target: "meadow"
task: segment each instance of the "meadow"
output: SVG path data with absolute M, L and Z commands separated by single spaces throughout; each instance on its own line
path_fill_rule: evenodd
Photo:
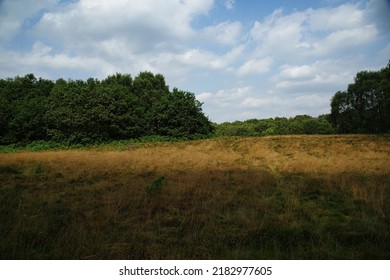
M 0 153 L 0 259 L 390 259 L 390 137 L 385 135 L 349 135 L 303 136 L 237 137 L 167 143 L 130 143 L 113 146 L 103 145 L 90 148 L 33 152 L 27 151 Z

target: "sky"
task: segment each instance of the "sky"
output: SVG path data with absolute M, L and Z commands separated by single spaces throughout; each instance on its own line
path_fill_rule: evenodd
M 60 78 L 85 80 L 90 77 L 101 79 L 116 73 L 131 74 L 134 78 L 142 71 L 161 73 L 170 87 L 194 93 L 197 99 L 203 103 L 203 111 L 212 121 L 217 123 L 276 117 L 291 117 L 304 114 L 315 116 L 330 113 L 330 98 L 338 91 L 346 90 L 359 70 L 377 70 L 387 65 L 390 59 L 390 0 L 300 0 L 296 1 L 280 0 L 107 0 L 0 0 L 0 78 L 14 77 L 32 73 L 37 77 L 54 80 Z

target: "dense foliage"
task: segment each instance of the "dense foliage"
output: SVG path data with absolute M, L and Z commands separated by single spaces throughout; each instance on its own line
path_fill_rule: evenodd
M 86 81 L 60 79 L 55 82 L 42 79 L 36 79 L 33 74 L 0 81 L 0 144 L 8 144 L 20 142 L 28 143 L 41 140 L 70 144 L 98 143 L 107 141 L 127 139 L 153 135 L 157 135 L 170 137 L 193 138 L 210 134 L 214 130 L 209 120 L 202 112 L 201 103 L 196 100 L 194 94 L 176 89 L 170 90 L 161 74 L 155 75 L 149 72 L 142 72 L 133 80 L 130 75 L 116 74 L 101 81 L 91 78 Z
M 378 71 L 362 71 L 357 74 L 353 83 L 348 86 L 347 91 L 340 91 L 335 94 L 331 101 L 331 121 L 333 125 L 339 133 L 386 133 L 390 132 L 390 61 L 387 66 Z
M 258 119 L 253 119 L 242 122 L 238 121 L 230 123 L 224 123 L 215 125 L 216 129 L 216 135 L 221 136 L 257 136 L 280 135 L 303 134 L 330 134 L 334 132 L 326 114 L 316 118 L 306 115 L 300 115 L 293 118 L 275 118 L 256 120 Z
M 215 136 L 256 136 L 302 134 L 361 133 L 390 133 L 390 63 L 379 71 L 362 71 L 357 74 L 353 83 L 348 86 L 347 90 L 336 92 L 331 101 L 331 114 L 317 117 L 302 115 L 291 118 L 254 119 L 229 123 L 212 124 L 202 111 L 202 103 L 196 100 L 194 94 L 174 88 L 171 92 L 162 75 L 143 71 L 134 79 L 128 74 L 118 74 L 110 76 L 101 81 L 91 78 L 86 81 L 59 79 L 55 82 L 36 77 L 32 74 L 20 77 L 0 79 L 0 145 L 7 145 L 17 143 L 43 143 L 69 145 L 94 143 L 154 136 L 172 138 L 194 139 L 211 135 L 215 131 Z

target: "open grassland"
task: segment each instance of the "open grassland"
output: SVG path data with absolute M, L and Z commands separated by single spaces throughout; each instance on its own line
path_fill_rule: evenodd
M 349 135 L 345 136 L 291 136 L 252 138 L 232 138 L 160 144 L 130 144 L 119 149 L 108 146 L 86 150 L 4 153 L 0 155 L 0 259 L 390 259 L 390 136 Z

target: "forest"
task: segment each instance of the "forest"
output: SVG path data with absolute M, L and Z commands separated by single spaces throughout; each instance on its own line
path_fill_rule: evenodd
M 129 74 L 116 74 L 101 81 L 91 78 L 86 81 L 59 79 L 55 82 L 35 77 L 32 73 L 25 76 L 0 80 L 0 144 L 25 143 L 41 140 L 59 142 L 67 145 L 97 143 L 134 138 L 152 135 L 183 138 L 197 138 L 209 135 L 213 130 L 210 120 L 202 113 L 201 103 L 196 100 L 194 94 L 174 88 L 170 91 L 162 75 L 148 72 L 142 72 L 133 80 Z
M 142 72 L 133 79 L 130 74 L 114 74 L 102 80 L 90 78 L 85 81 L 60 79 L 53 81 L 41 78 L 36 78 L 33 74 L 0 80 L 0 145 L 8 145 L 17 143 L 24 145 L 37 141 L 46 141 L 65 145 L 92 144 L 121 140 L 136 139 L 144 137 L 165 137 L 165 139 L 196 139 L 217 136 L 253 136 L 307 134 L 362 133 L 390 133 L 390 62 L 387 66 L 377 71 L 362 71 L 357 73 L 353 83 L 348 86 L 346 91 L 337 91 L 330 101 L 330 114 L 315 117 L 304 115 L 287 118 L 254 119 L 220 124 L 212 123 L 202 110 L 202 103 L 196 100 L 195 94 L 175 88 L 170 90 L 163 75 L 149 72 Z

